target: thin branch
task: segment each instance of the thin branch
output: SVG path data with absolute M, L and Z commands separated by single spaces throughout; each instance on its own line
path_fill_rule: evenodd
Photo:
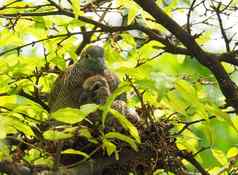
M 189 9 L 187 17 L 187 29 L 188 33 L 190 33 L 191 34 L 190 21 L 191 14 L 194 8 L 194 6 L 197 0 L 193 0 Z
M 216 56 L 212 54 L 212 55 L 204 51 L 190 34 L 183 29 L 180 25 L 169 16 L 161 9 L 158 7 L 154 0 L 147 0 L 146 2 L 142 0 L 134 0 L 143 10 L 147 12 L 154 17 L 156 21 L 164 27 L 173 34 L 191 53 L 199 62 L 210 70 L 216 78 L 217 81 L 223 94 L 226 98 L 226 103 L 233 107 L 236 111 L 238 114 L 238 88 L 236 84 L 231 80 L 228 74 L 224 68 L 221 64 Z
M 83 36 L 83 40 L 80 44 L 78 48 L 76 50 L 76 54 L 79 55 L 80 55 L 81 52 L 85 46 L 89 43 L 90 43 L 91 38 L 93 34 L 94 33 L 86 34 L 88 33 L 84 33 Z M 102 22 L 106 15 L 108 11 L 104 11 L 100 18 L 98 22 Z M 81 31 L 85 32 L 86 30 L 87 29 L 83 26 L 82 28 L 81 26 Z M 97 25 L 96 24 L 92 30 L 96 30 L 97 29 Z M 111 7 L 112 3 L 111 3 L 106 7 Z
M 183 158 L 189 162 L 195 167 L 196 167 L 197 170 L 203 175 L 209 175 L 209 174 L 201 165 L 194 157 L 192 154 L 185 151 L 179 151 L 178 153 L 178 157 L 179 156 Z
M 2 10 L 15 3 L 19 2 L 19 0 L 15 0 L 15 1 L 9 3 L 1 7 L 0 6 L 0 10 Z
M 70 33 L 56 35 L 53 35 L 49 36 L 46 38 L 45 38 L 31 42 L 17 47 L 6 50 L 0 53 L 0 57 L 1 56 L 12 51 L 18 50 L 16 51 L 18 51 L 25 47 L 29 46 L 33 45 L 32 46 L 38 43 L 49 40 L 62 37 L 71 36 L 76 35 L 83 34 L 83 32 L 74 32 Z M 99 32 L 102 32 L 102 30 L 98 30 L 96 31 L 89 31 L 85 33 Z
M 214 9 L 217 16 L 220 28 L 220 30 L 224 40 L 226 48 L 227 51 L 230 52 L 230 40 L 228 38 L 224 28 L 223 23 L 221 16 L 220 12 L 221 13 L 220 9 L 221 7 L 221 3 L 220 1 L 217 7 L 213 6 Z
M 194 52 L 187 48 L 177 46 L 173 44 L 163 35 L 159 32 L 153 29 L 148 28 L 137 24 L 133 24 L 126 26 L 109 26 L 94 20 L 87 18 L 83 16 L 79 16 L 78 19 L 84 22 L 95 25 L 96 26 L 101 28 L 103 30 L 100 32 L 117 32 L 133 30 L 138 30 L 148 35 L 151 40 L 156 40 L 160 42 L 166 46 L 162 48 L 159 49 L 163 49 L 168 52 L 174 54 L 181 54 L 185 55 L 194 56 Z M 75 17 L 73 13 L 69 11 L 63 10 L 62 9 L 59 11 L 55 11 L 36 13 L 26 13 L 4 14 L 0 14 L 0 18 L 3 17 L 9 17 L 28 16 L 46 16 L 63 15 L 74 18 Z M 203 51 L 200 53 L 200 48 L 195 52 L 200 54 L 202 54 L 201 53 L 206 55 L 207 56 L 214 57 L 211 60 L 223 61 L 238 66 L 238 62 L 235 58 L 231 57 L 230 56 L 230 55 L 234 56 L 234 52 L 229 52 L 221 54 L 210 53 Z M 190 36 L 188 38 L 187 33 L 184 37 L 188 39 Z M 196 50 L 195 48 L 200 46 L 196 45 L 194 49 L 192 50 Z M 189 45 L 193 45 L 190 42 L 189 43 Z M 201 64 L 205 64 L 207 63 L 203 63 Z M 213 63 L 209 63 L 207 64 L 211 64 Z M 181 31 L 184 32 L 186 31 Z
M 178 131 L 175 135 L 179 135 L 184 131 L 189 128 L 189 126 L 202 122 L 205 122 L 207 120 L 205 119 L 201 119 L 197 120 L 189 122 L 182 122 L 184 125 L 182 129 Z M 213 119 L 217 117 L 215 116 L 211 116 L 207 119 L 211 120 L 209 119 Z

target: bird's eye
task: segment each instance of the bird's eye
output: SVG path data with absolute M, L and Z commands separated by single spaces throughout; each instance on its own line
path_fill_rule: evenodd
M 86 53 L 85 58 L 89 58 L 89 55 L 87 54 Z

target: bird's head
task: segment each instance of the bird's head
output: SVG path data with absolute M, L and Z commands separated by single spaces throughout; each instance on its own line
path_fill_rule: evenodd
M 103 48 L 98 46 L 90 46 L 88 47 L 82 51 L 80 58 L 80 60 L 76 63 L 78 64 L 86 70 L 97 72 L 101 72 L 105 69 L 104 52 Z

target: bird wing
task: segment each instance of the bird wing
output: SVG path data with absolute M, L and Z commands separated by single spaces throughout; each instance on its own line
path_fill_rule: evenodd
M 82 86 L 85 79 L 93 74 L 93 72 L 88 72 L 83 70 L 78 67 L 75 67 L 75 65 L 72 65 L 61 75 L 57 78 L 54 84 L 49 97 L 49 107 L 51 112 L 52 112 L 62 107 L 77 107 L 82 104 L 85 98 L 86 97 L 80 97 L 81 92 L 83 96 L 85 96 L 84 92 L 83 94 L 83 88 Z
M 58 96 L 62 90 L 62 84 L 63 86 L 62 81 L 62 76 L 59 76 L 55 81 L 50 93 L 49 98 L 48 105 L 50 109 L 51 109 L 53 105 L 56 101 L 58 97 Z

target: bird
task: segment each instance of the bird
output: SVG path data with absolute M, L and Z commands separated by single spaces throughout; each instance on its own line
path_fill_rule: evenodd
M 83 84 L 83 87 L 85 95 L 83 95 L 83 97 L 88 96 L 86 97 L 90 98 L 85 101 L 92 102 L 93 102 L 97 104 L 105 104 L 107 99 L 111 94 L 111 90 L 109 84 L 107 80 L 104 76 L 100 75 L 94 75 L 96 76 L 92 76 L 85 80 Z
M 67 107 L 78 108 L 82 105 L 90 102 L 94 102 L 94 99 L 91 99 L 87 96 L 91 93 L 88 94 L 83 87 L 84 82 L 89 78 L 96 75 L 103 77 L 104 81 L 106 81 L 109 88 L 110 93 L 114 91 L 118 86 L 120 82 L 116 74 L 113 73 L 106 67 L 104 55 L 104 50 L 101 46 L 90 45 L 83 50 L 80 56 L 80 59 L 70 66 L 61 74 L 58 77 L 54 83 L 49 96 L 48 105 L 51 113 L 61 108 Z M 103 103 L 100 100 L 99 103 Z M 104 92 L 100 90 L 99 92 Z
M 83 85 L 84 92 L 87 97 L 94 102 L 98 104 L 105 104 L 108 97 L 111 95 L 110 86 L 107 80 L 104 76 L 100 75 L 95 75 L 86 79 Z M 140 122 L 140 118 L 136 111 L 128 107 L 126 101 L 123 100 L 123 98 L 118 98 L 113 101 L 111 105 L 111 108 L 116 110 L 125 116 L 129 120 L 133 123 L 135 124 L 139 122 Z M 117 126 L 119 126 L 117 122 L 112 118 L 111 118 L 109 124 L 111 126 L 115 126 L 113 127 L 120 128 Z M 94 120 L 97 120 L 95 118 L 94 116 Z

